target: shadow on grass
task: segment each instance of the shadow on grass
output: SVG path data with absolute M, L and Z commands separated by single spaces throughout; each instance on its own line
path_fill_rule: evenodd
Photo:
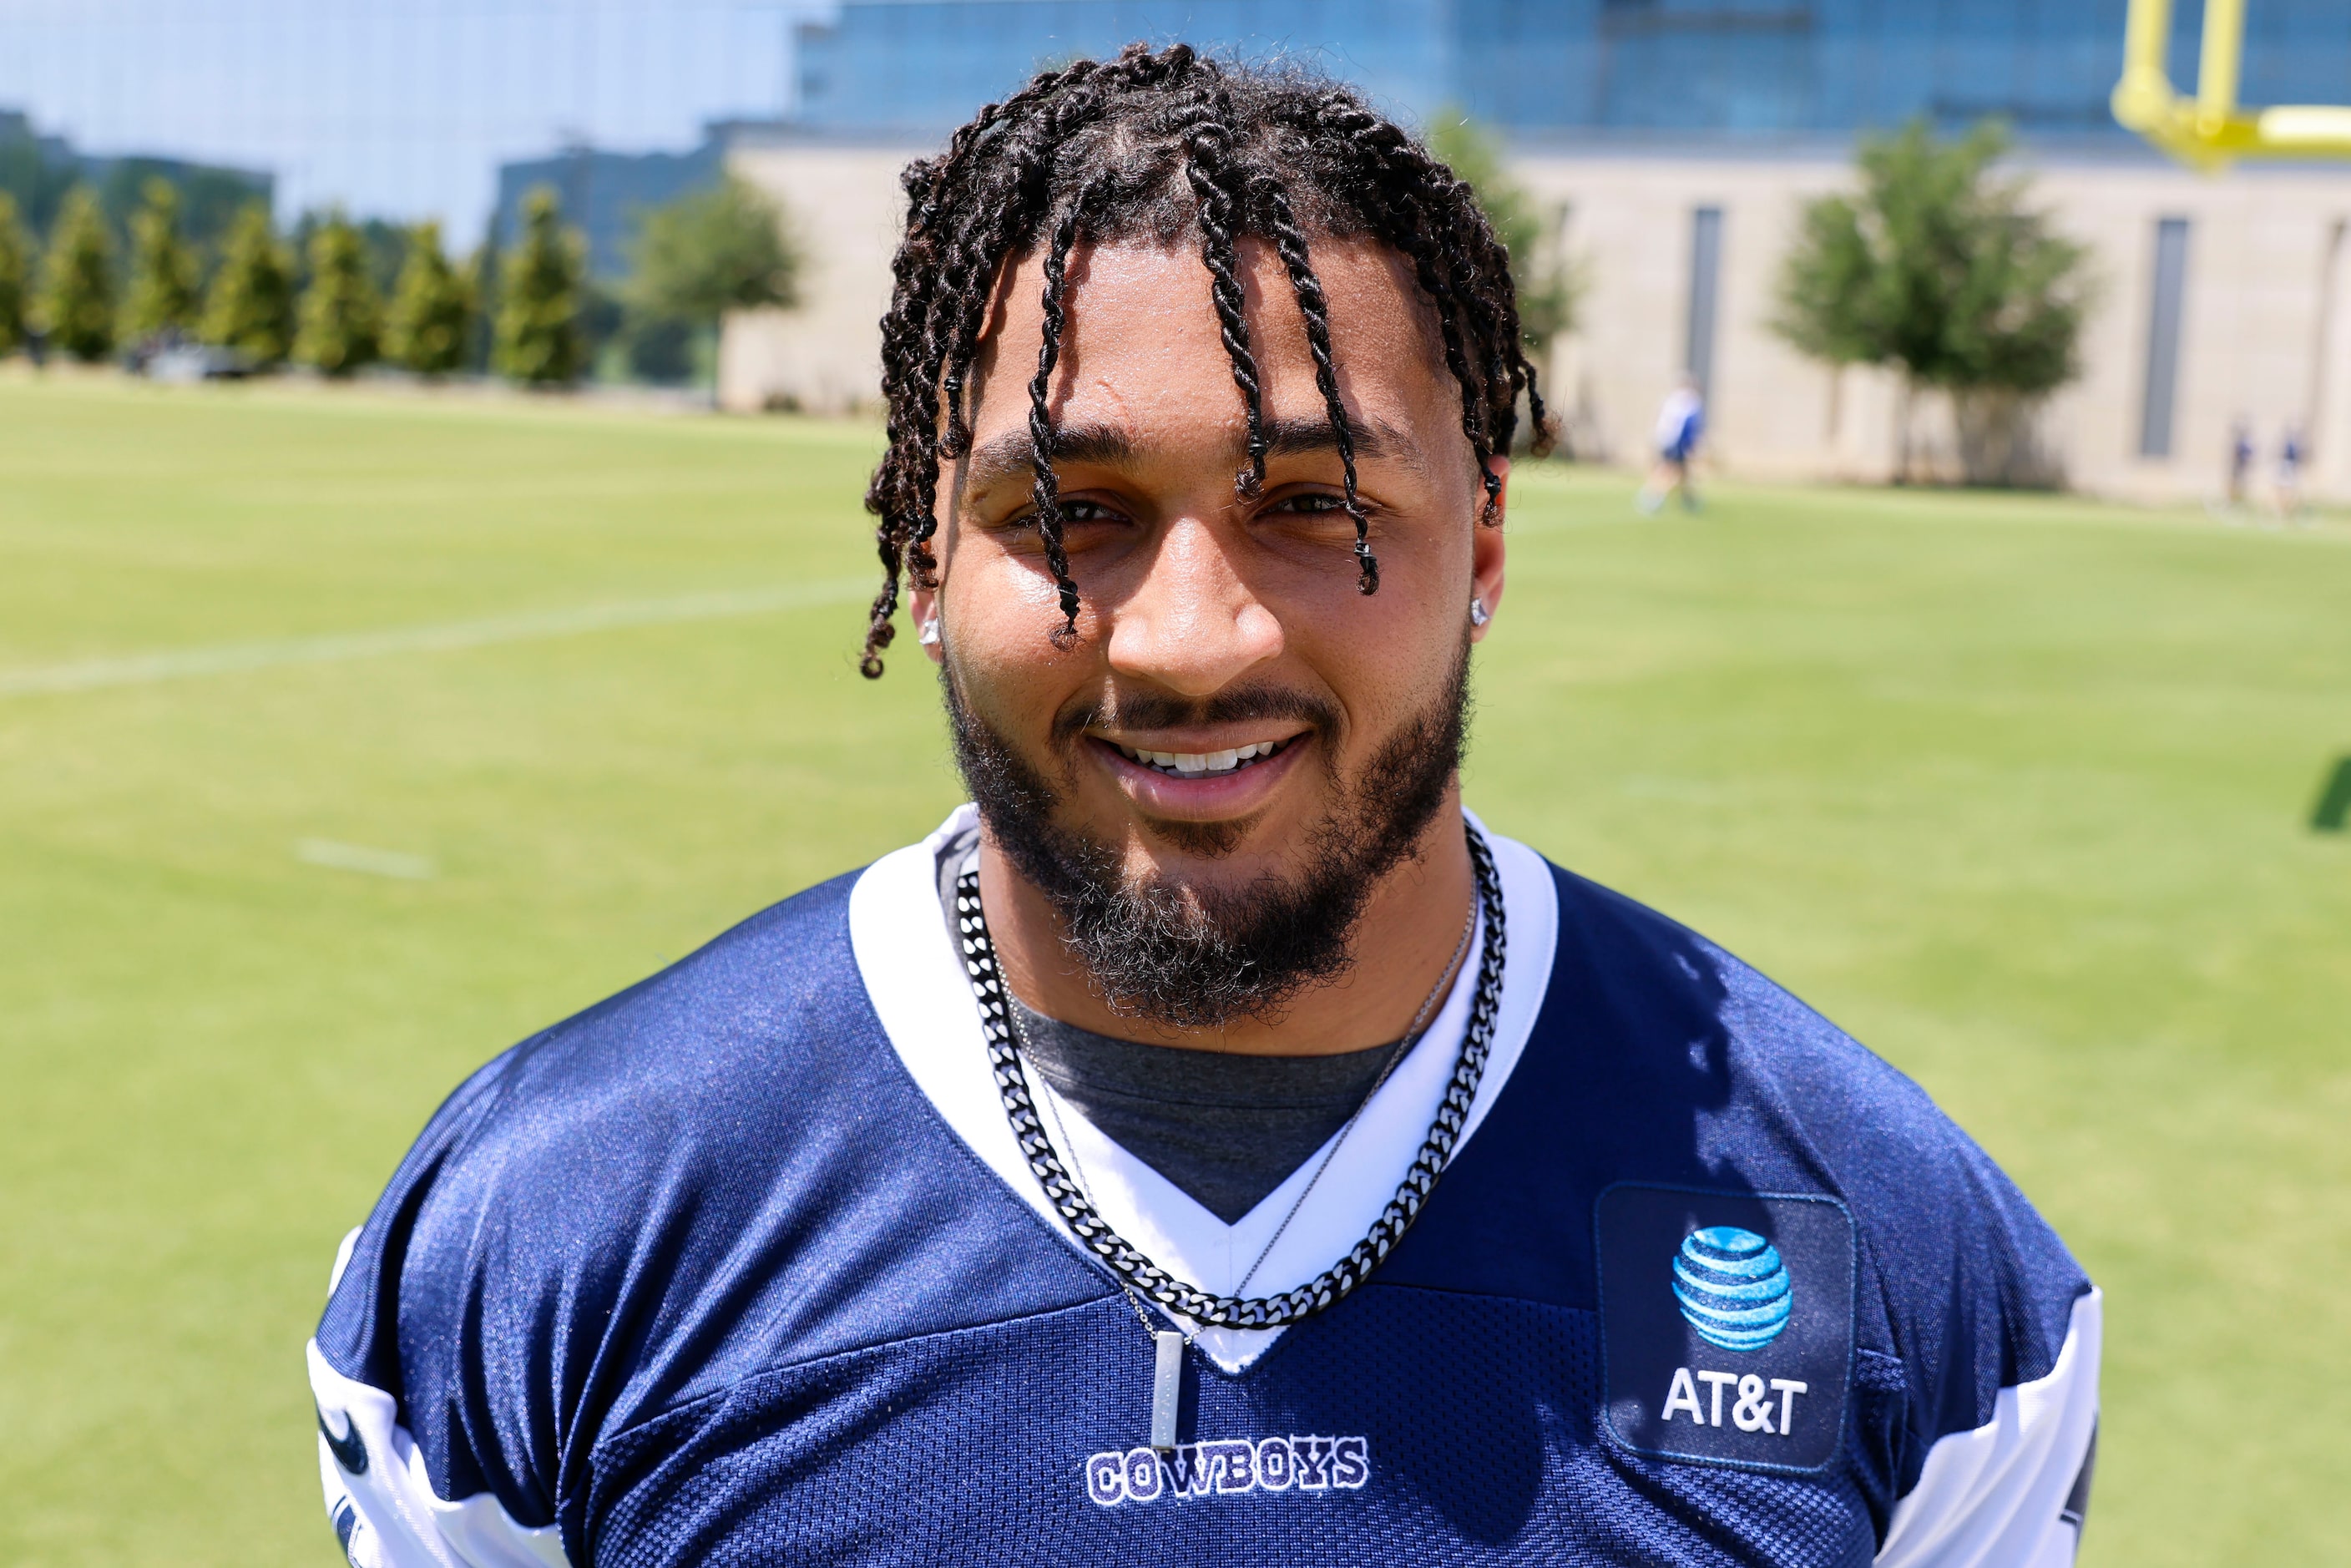
M 2311 820 L 2311 829 L 2315 831 L 2341 833 L 2346 831 L 2347 818 L 2351 818 L 2351 755 L 2339 759 L 2314 810 Z

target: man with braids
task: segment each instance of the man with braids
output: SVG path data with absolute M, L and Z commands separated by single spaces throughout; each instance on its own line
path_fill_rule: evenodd
M 902 610 L 938 669 L 969 805 L 921 843 L 776 906 L 675 967 L 497 1058 L 446 1102 L 342 1254 L 309 1360 L 329 1519 L 359 1564 L 1475 1563 L 2053 1565 L 2072 1560 L 2097 1410 L 2099 1296 L 2017 1190 L 1914 1086 L 1719 947 L 1486 829 L 1460 801 L 1468 663 L 1502 603 L 1508 453 L 1546 423 L 1501 248 L 1460 181 L 1352 91 L 1294 73 L 1215 64 L 1179 46 L 1048 71 L 906 171 L 907 225 L 883 335 L 889 445 L 871 490 L 884 575 L 862 661 L 878 676 Z

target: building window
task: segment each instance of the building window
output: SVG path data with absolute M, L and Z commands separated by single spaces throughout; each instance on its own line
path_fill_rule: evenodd
M 2172 455 L 2174 416 L 2179 373 L 2188 244 L 2189 225 L 2186 218 L 2162 218 L 2157 223 L 2151 310 L 2147 335 L 2139 453 L 2144 457 L 2168 457 Z
M 1696 383 L 1702 397 L 1710 394 L 1717 323 L 1723 213 L 1719 207 L 1705 206 L 1693 209 L 1684 368 Z

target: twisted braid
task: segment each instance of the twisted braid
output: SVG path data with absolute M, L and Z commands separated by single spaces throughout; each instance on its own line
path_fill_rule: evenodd
M 1297 72 L 1217 64 L 1182 44 L 1156 52 L 1136 44 L 1108 62 L 1082 59 L 1040 75 L 956 131 L 938 155 L 912 162 L 902 175 L 908 214 L 881 333 L 888 446 L 865 495 L 883 581 L 870 608 L 860 670 L 879 675 L 904 586 L 934 588 L 941 463 L 969 451 L 971 376 L 998 287 L 1023 255 L 1043 256 L 1045 334 L 1029 392 L 1038 527 L 1061 610 L 1056 643 L 1073 638 L 1081 598 L 1069 570 L 1050 402 L 1067 324 L 1067 259 L 1077 243 L 1144 237 L 1164 245 L 1196 236 L 1247 427 L 1247 464 L 1235 476 L 1239 496 L 1261 494 L 1268 454 L 1261 369 L 1254 354 L 1238 247 L 1243 236 L 1270 242 L 1281 262 L 1304 323 L 1317 388 L 1334 434 L 1362 592 L 1375 592 L 1379 579 L 1332 348 L 1328 299 L 1311 264 L 1314 240 L 1369 238 L 1402 256 L 1433 315 L 1485 497 L 1480 519 L 1496 520 L 1501 486 L 1492 460 L 1512 446 L 1524 398 L 1539 451 L 1548 449 L 1552 425 L 1523 345 L 1508 256 L 1463 182 L 1352 91 Z
M 981 221 L 968 226 L 940 276 L 940 289 L 952 305 L 942 319 L 947 334 L 942 361 L 950 422 L 939 455 L 956 457 L 967 451 L 970 434 L 962 404 L 965 380 L 976 360 L 996 268 L 1034 226 L 1040 177 L 1050 177 L 1052 156 L 1061 141 L 1099 112 L 1105 93 L 1183 81 L 1201 64 L 1189 46 L 1180 44 L 1159 55 L 1131 48 L 1110 63 L 1078 60 L 1061 71 L 1044 73 L 1001 107 L 983 110 L 980 119 L 1018 120 L 1035 114 L 1041 117 L 1035 137 L 1007 136 L 1005 149 L 1010 178 L 1004 182 L 1012 199 L 976 204 L 972 215 Z M 978 141 L 979 120 L 952 140 L 947 160 L 961 172 L 968 152 Z
M 1470 363 L 1465 343 L 1463 316 L 1472 314 L 1476 266 L 1459 254 L 1458 234 L 1432 230 L 1426 207 L 1442 207 L 1456 192 L 1448 172 L 1392 123 L 1371 113 L 1352 94 L 1335 90 L 1321 105 L 1320 123 L 1360 148 L 1383 176 L 1375 186 L 1395 243 L 1411 263 L 1422 291 L 1436 304 L 1445 360 L 1458 385 L 1462 405 L 1461 429 L 1473 452 L 1486 499 L 1480 520 L 1492 522 L 1499 502 L 1501 482 L 1491 467 L 1498 438 L 1489 433 L 1499 423 L 1500 444 L 1506 446 L 1515 430 L 1515 407 L 1507 403 L 1497 420 L 1489 382 Z M 1472 319 L 1472 331 L 1489 323 Z
M 1087 118 L 1099 105 L 1100 92 L 1086 86 L 1095 76 L 1118 69 L 1082 59 L 1060 71 L 1045 73 L 1004 104 L 997 118 L 1016 120 L 1037 113 L 1044 118 L 1040 137 L 1013 140 L 1008 165 L 1015 199 L 973 214 L 981 221 L 967 225 L 942 270 L 938 287 L 949 308 L 938 319 L 942 339 L 936 350 L 946 368 L 942 387 L 950 422 L 939 449 L 941 456 L 959 456 L 967 449 L 969 432 L 963 405 L 963 383 L 975 360 L 996 266 L 1019 239 L 1023 220 L 1051 176 L 1051 145 L 1058 133 Z M 948 159 L 960 172 L 978 135 L 968 126 L 951 142 Z
M 1056 476 L 1052 467 L 1055 436 L 1050 412 L 1052 374 L 1058 361 L 1065 322 L 1066 262 L 1088 205 L 1096 198 L 1098 187 L 1091 187 L 1065 207 L 1056 223 L 1044 259 L 1045 287 L 1041 299 L 1043 324 L 1036 372 L 1029 384 L 1029 424 L 1033 473 L 1032 492 L 1038 510 L 1038 527 L 1049 568 L 1055 581 L 1064 624 L 1053 634 L 1056 645 L 1066 645 L 1075 638 L 1081 597 L 1069 571 Z
M 1262 492 L 1268 450 L 1263 426 L 1261 385 L 1250 344 L 1243 288 L 1239 280 L 1234 221 L 1236 206 L 1230 151 L 1230 100 L 1212 74 L 1179 118 L 1186 152 L 1185 174 L 1199 204 L 1198 222 L 1204 263 L 1211 276 L 1211 294 L 1234 381 L 1243 395 L 1247 433 L 1247 466 L 1236 476 L 1236 493 L 1249 498 Z
M 1360 591 L 1367 595 L 1377 591 L 1379 563 L 1368 542 L 1368 517 L 1360 502 L 1353 438 L 1336 379 L 1324 290 L 1311 267 L 1309 239 L 1296 223 L 1287 197 L 1278 182 L 1269 177 L 1259 180 L 1254 193 L 1266 206 L 1277 251 L 1286 268 L 1304 325 L 1318 388 L 1322 394 L 1342 464 L 1343 505 L 1354 527 Z
M 907 235 L 893 261 L 893 305 L 882 322 L 883 391 L 889 412 L 886 425 L 889 456 L 877 468 L 865 497 L 866 508 L 880 517 L 875 532 L 876 549 L 883 570 L 883 584 L 870 607 L 868 631 L 859 668 L 869 678 L 878 677 L 883 668 L 880 654 L 894 639 L 893 615 L 899 601 L 901 566 L 911 566 L 919 580 L 929 566 L 928 552 L 916 544 L 910 551 L 907 521 L 925 513 L 923 488 L 915 476 L 922 465 L 918 455 L 925 446 L 920 422 L 927 406 L 935 416 L 935 405 L 908 374 L 926 306 L 920 285 L 932 250 L 929 228 L 933 207 L 923 196 L 935 193 L 935 163 L 917 160 L 901 176 L 911 207 Z M 934 500 L 936 471 L 935 457 L 928 468 Z

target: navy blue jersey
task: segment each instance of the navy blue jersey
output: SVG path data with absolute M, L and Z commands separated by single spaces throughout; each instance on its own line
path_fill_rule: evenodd
M 310 1355 L 329 1514 L 354 1563 L 523 1564 L 1343 1562 L 1625 1563 L 2069 1563 L 2095 1416 L 2097 1297 L 2064 1247 L 2001 1171 L 1915 1085 L 1733 957 L 1656 915 L 1499 839 L 1510 947 L 1501 1020 L 1470 1127 L 1416 1224 L 1365 1285 L 1331 1310 L 1280 1333 L 1207 1332 L 1187 1358 L 1178 1447 L 1147 1447 L 1153 1348 L 1130 1301 L 1061 1228 L 1013 1150 L 935 890 L 936 839 L 774 906 L 663 973 L 506 1052 L 462 1085 L 435 1115 L 347 1249 Z M 1234 1290 L 1269 1235 L 1254 1291 L 1287 1290 L 1347 1249 L 1410 1160 L 1459 1040 L 1468 988 L 1462 987 L 1315 1184 L 1298 1176 L 1229 1228 L 1083 1125 L 1057 1129 L 1104 1215 L 1161 1263 L 1212 1291 Z

